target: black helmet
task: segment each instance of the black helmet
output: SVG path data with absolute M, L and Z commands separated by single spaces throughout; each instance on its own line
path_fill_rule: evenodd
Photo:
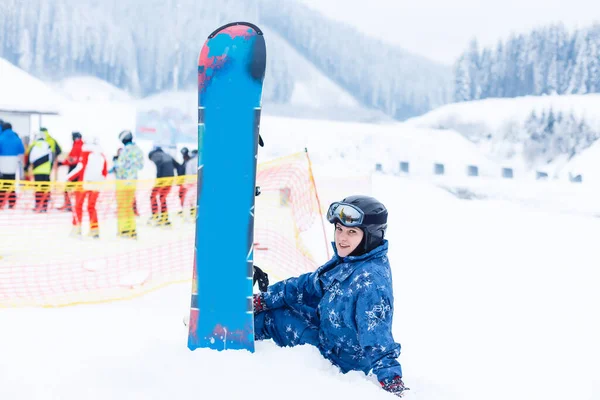
M 80 132 L 75 131 L 73 132 L 72 133 L 72 140 L 75 141 L 77 139 L 82 139 L 82 136 Z
M 339 222 L 345 226 L 359 227 L 364 233 L 364 237 L 362 243 L 365 245 L 361 249 L 357 248 L 359 254 L 366 253 L 381 245 L 384 239 L 387 228 L 387 219 L 388 213 L 386 207 L 376 199 L 372 197 L 361 195 L 348 196 L 340 202 L 333 203 L 330 207 L 327 217 L 330 223 Z M 341 213 L 335 211 L 339 209 L 337 206 L 344 204 L 350 205 L 361 212 L 362 216 L 355 220 L 350 216 L 344 217 L 342 208 Z M 356 251 L 352 253 L 356 255 Z
M 129 143 L 133 141 L 133 136 L 132 132 L 128 130 L 123 130 L 125 131 L 120 132 L 119 136 L 119 140 L 124 144 Z
M 189 149 L 187 147 L 183 147 L 180 151 L 183 156 L 185 156 L 189 154 Z

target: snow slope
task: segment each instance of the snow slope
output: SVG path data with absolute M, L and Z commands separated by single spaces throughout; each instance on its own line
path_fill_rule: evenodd
M 32 111 L 56 113 L 60 111 L 59 105 L 65 100 L 52 90 L 47 84 L 25 72 L 4 59 L 0 57 L 0 110 L 11 111 Z
M 593 132 L 600 132 L 600 94 L 580 95 L 529 96 L 514 98 L 498 98 L 449 104 L 435 109 L 424 115 L 407 120 L 406 124 L 412 126 L 455 130 L 477 144 L 482 152 L 491 158 L 509 165 L 522 173 L 533 173 L 522 156 L 522 142 L 530 137 L 525 131 L 524 124 L 533 111 L 539 116 L 552 109 L 555 115 L 559 112 L 566 116 L 573 114 L 579 123 L 583 118 Z M 549 164 L 534 166 L 560 178 L 568 179 L 569 173 L 573 175 L 581 174 L 592 177 L 595 181 L 600 180 L 599 171 L 600 165 L 579 159 L 592 160 L 596 150 L 591 151 L 591 146 L 580 151 L 571 160 L 564 155 Z M 519 143 L 510 143 L 515 138 Z M 584 156 L 587 152 L 591 152 L 590 156 Z
M 77 102 L 103 101 L 126 102 L 131 101 L 133 98 L 129 93 L 103 80 L 93 76 L 79 76 L 65 79 L 52 85 L 57 90 L 63 94 L 63 96 Z
M 390 211 L 389 235 L 395 294 L 394 337 L 404 346 L 401 358 L 405 380 L 411 388 L 405 399 L 492 400 L 564 399 L 595 400 L 600 396 L 600 370 L 598 366 L 600 326 L 593 316 L 600 301 L 595 246 L 600 220 L 529 209 L 503 201 L 469 202 L 460 200 L 428 183 L 396 177 L 374 176 L 372 193 L 386 203 Z M 136 300 L 58 309 L 7 309 L 0 313 L 2 329 L 0 373 L 0 399 L 136 399 L 197 398 L 256 399 L 274 395 L 293 400 L 341 398 L 346 400 L 393 399 L 360 373 L 340 374 L 310 346 L 282 349 L 269 342 L 259 343 L 255 354 L 240 352 L 189 351 L 186 347 L 186 329 L 181 322 L 189 307 L 189 284 L 173 286 Z
M 556 111 L 569 112 L 573 111 L 577 117 L 585 117 L 586 121 L 591 124 L 592 128 L 600 129 L 600 115 L 597 111 L 600 107 L 600 94 L 580 95 L 528 96 L 513 98 L 493 98 L 475 101 L 447 104 L 420 116 L 409 119 L 405 123 L 417 126 L 454 129 L 466 135 L 481 136 L 497 133 L 511 124 L 524 122 L 534 110 L 539 114 L 544 110 L 551 108 Z

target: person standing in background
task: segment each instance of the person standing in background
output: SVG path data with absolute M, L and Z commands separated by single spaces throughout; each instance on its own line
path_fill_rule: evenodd
M 51 177 L 51 180 L 56 180 L 58 163 L 58 158 L 62 153 L 62 149 L 56 140 L 51 136 L 46 128 L 43 127 L 39 130 L 44 134 L 45 140 L 49 145 L 51 149 L 52 155 Z
M 186 175 L 186 165 L 190 159 L 190 155 L 189 150 L 186 146 L 181 149 L 181 153 L 183 158 L 183 163 L 177 165 L 177 173 L 180 178 L 179 183 L 179 189 L 178 193 L 180 201 L 181 209 L 178 213 L 178 215 L 183 215 L 185 199 L 189 184 L 188 186 L 184 180 L 184 175 Z
M 46 140 L 46 135 L 40 131 L 35 134 L 34 140 L 28 148 L 25 168 L 27 172 L 30 166 L 32 167 L 33 177 L 36 184 L 34 212 L 47 212 L 50 199 L 50 176 L 52 171 L 53 159 L 53 152 Z
M 68 156 L 66 160 L 58 163 L 59 166 L 69 166 L 68 172 L 69 176 L 77 166 L 82 153 L 82 148 L 83 144 L 82 136 L 80 132 L 72 132 L 72 136 L 73 144 Z M 64 205 L 57 209 L 64 211 L 72 211 L 71 201 L 68 188 L 70 188 L 68 184 L 64 192 Z M 71 175 L 71 179 L 66 179 L 70 182 L 77 182 L 79 175 L 75 174 L 76 175 Z
M 75 191 L 75 212 L 73 216 L 73 228 L 70 236 L 81 237 L 82 233 L 83 205 L 87 197 L 87 208 L 89 217 L 90 229 L 88 236 L 98 239 L 100 234 L 96 206 L 97 201 L 108 173 L 107 163 L 105 155 L 103 154 L 97 138 L 93 138 L 90 142 L 83 145 L 80 155 L 73 170 L 68 174 L 67 179 L 73 182 L 82 182 L 81 186 L 77 187 Z
M 133 141 L 133 136 L 132 132 L 128 130 L 124 130 L 119 135 L 119 140 L 124 144 L 124 148 L 119 154 L 114 165 L 114 169 L 117 181 L 117 205 L 118 227 L 118 235 L 127 238 L 137 238 L 136 224 L 134 210 L 135 193 L 137 185 L 138 173 L 143 169 L 144 163 L 144 156 L 142 151 Z
M 171 189 L 173 182 L 173 178 L 178 165 L 173 158 L 173 157 L 163 151 L 161 147 L 157 146 L 149 153 L 149 158 L 156 166 L 157 171 L 156 176 L 157 179 L 150 195 L 152 215 L 149 221 L 150 224 L 154 223 L 159 226 L 167 226 L 171 225 L 168 215 L 167 201 L 167 197 Z
M 23 159 L 25 151 L 22 140 L 17 133 L 13 131 L 11 123 L 6 122 L 2 122 L 0 126 L 0 209 L 4 208 L 4 204 L 8 203 L 8 208 L 11 209 L 15 208 L 17 198 L 15 190 L 15 182 L 17 174 L 21 169 L 23 164 Z

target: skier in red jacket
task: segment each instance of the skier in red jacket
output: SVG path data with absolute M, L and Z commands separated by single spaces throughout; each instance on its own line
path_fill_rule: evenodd
M 80 132 L 72 132 L 72 136 L 73 144 L 72 148 L 67 158 L 63 161 L 59 163 L 59 166 L 69 166 L 69 174 L 76 168 L 77 164 L 82 152 L 83 141 L 82 140 L 82 136 Z M 58 210 L 72 211 L 72 206 L 69 191 L 65 189 L 64 196 L 64 204 Z M 76 182 L 78 178 L 74 178 L 71 182 Z
M 73 229 L 70 236 L 80 237 L 82 233 L 81 225 L 83 217 L 83 204 L 87 197 L 87 208 L 89 216 L 90 228 L 89 236 L 93 238 L 99 238 L 99 228 L 96 205 L 101 190 L 108 174 L 107 161 L 99 146 L 97 138 L 93 138 L 89 143 L 85 143 L 75 168 L 69 173 L 68 178 L 70 181 L 76 180 L 82 182 L 82 186 L 75 191 L 75 212 L 73 216 Z

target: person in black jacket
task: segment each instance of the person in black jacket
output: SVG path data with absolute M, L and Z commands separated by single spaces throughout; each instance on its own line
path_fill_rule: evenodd
M 181 152 L 183 159 L 183 163 L 178 165 L 178 175 L 183 177 L 186 173 L 186 166 L 191 157 L 190 156 L 188 147 L 183 147 L 180 152 Z M 188 189 L 188 185 L 184 182 L 182 177 L 182 179 L 179 183 L 179 197 L 181 209 L 177 214 L 183 216 L 183 212 L 186 194 Z
M 167 197 L 171 190 L 175 173 L 178 168 L 178 163 L 168 154 L 163 151 L 161 147 L 155 146 L 149 154 L 149 158 L 156 165 L 157 175 L 157 179 L 150 195 L 152 214 L 148 224 L 155 224 L 158 226 L 167 226 L 171 225 L 168 215 L 167 201 Z

